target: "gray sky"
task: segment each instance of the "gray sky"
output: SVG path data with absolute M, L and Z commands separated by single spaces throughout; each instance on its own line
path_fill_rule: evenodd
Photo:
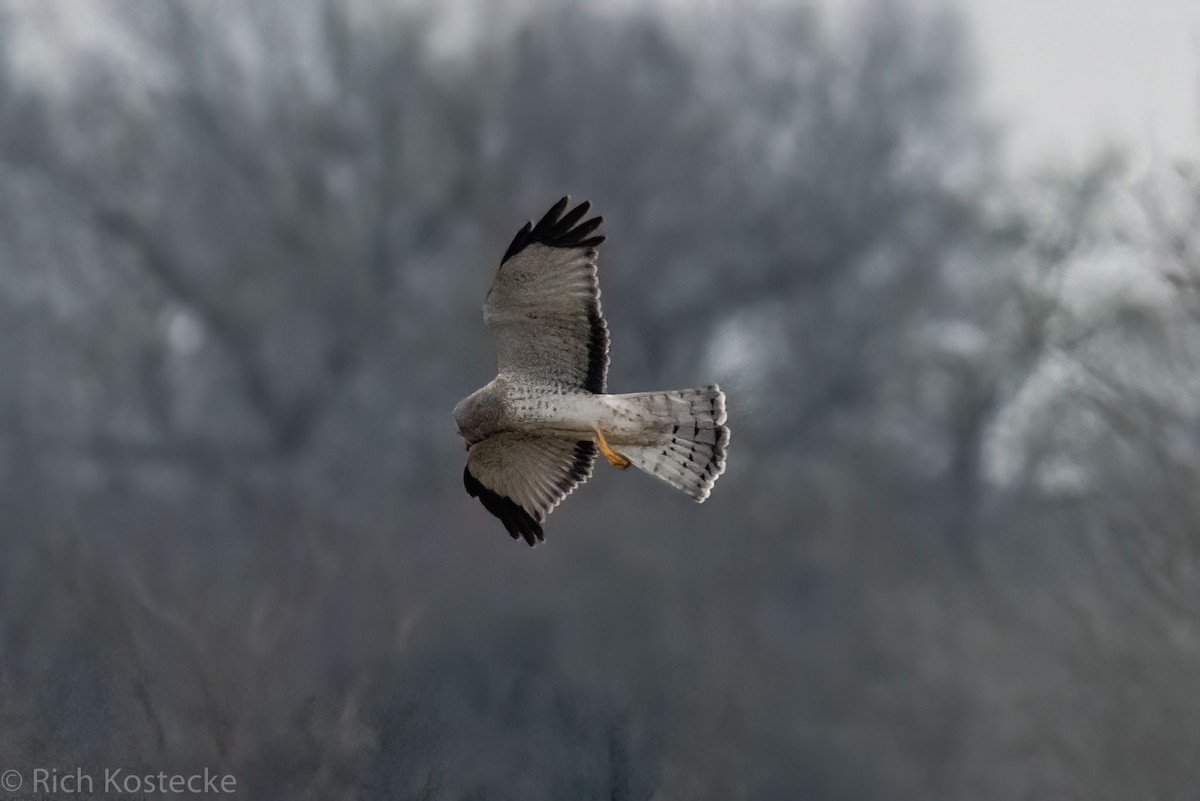
M 986 103 L 1006 121 L 1011 154 L 1018 163 L 1065 153 L 1079 153 L 1104 142 L 1130 145 L 1142 160 L 1200 155 L 1200 3 L 1195 0 L 949 0 L 969 18 L 981 61 Z
M 1017 165 L 1081 156 L 1106 143 L 1127 145 L 1146 166 L 1153 160 L 1200 156 L 1200 0 L 914 0 L 921 5 L 958 8 L 968 19 L 980 61 L 984 105 L 1006 126 L 1009 153 Z M 113 32 L 97 18 L 74 28 L 84 46 L 111 40 Z M 830 8 L 844 10 L 867 0 L 815 0 Z M 724 0 L 666 0 L 694 9 L 696 3 L 719 4 Z M 26 39 L 24 56 L 37 56 L 38 41 Z M 32 0 L 22 0 L 16 4 L 36 8 Z

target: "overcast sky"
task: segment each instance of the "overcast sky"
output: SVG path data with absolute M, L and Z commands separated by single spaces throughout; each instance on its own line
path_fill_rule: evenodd
M 1066 154 L 1083 153 L 1106 142 L 1127 145 L 1144 161 L 1200 155 L 1200 0 L 914 0 L 918 5 L 951 6 L 963 12 L 969 22 L 980 61 L 984 102 L 1006 126 L 1010 152 L 1017 165 L 1060 158 Z M 816 0 L 831 8 L 844 9 L 853 4 L 840 0 Z M 665 0 L 689 6 L 696 2 L 719 3 L 724 0 Z M 79 32 L 104 30 L 103 25 L 82 25 Z M 28 0 L 15 5 L 37 6 Z
M 1020 162 L 1066 152 L 1081 151 L 1104 140 L 1130 145 L 1144 159 L 1200 155 L 1200 0 L 948 0 L 967 15 L 978 47 L 986 102 L 1006 120 L 1013 157 Z

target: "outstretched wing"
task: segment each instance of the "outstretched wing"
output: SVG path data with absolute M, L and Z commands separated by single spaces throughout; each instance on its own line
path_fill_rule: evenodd
M 589 478 L 596 453 L 595 445 L 591 442 L 517 432 L 502 432 L 470 446 L 464 477 L 465 488 L 472 497 L 478 497 L 486 509 L 501 520 L 514 540 L 522 536 L 531 547 L 545 538 L 541 524 L 549 512 L 578 485 Z
M 509 246 L 484 305 L 484 319 L 497 343 L 498 371 L 524 383 L 579 388 L 595 393 L 604 393 L 608 363 L 609 337 L 600 307 L 595 248 L 605 240 L 602 235 L 593 235 L 603 220 L 599 216 L 581 222 L 591 205 L 585 201 L 563 216 L 569 200 L 564 196 L 535 226 L 527 222 Z

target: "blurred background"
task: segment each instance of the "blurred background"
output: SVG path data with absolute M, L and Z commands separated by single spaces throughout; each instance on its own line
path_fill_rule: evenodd
M 0 748 L 3 767 L 233 773 L 244 797 L 303 799 L 1185 799 L 1200 793 L 1200 172 L 1196 160 L 1196 32 L 1150 10 L 1076 20 L 1038 4 L 816 3 L 256 0 L 248 3 L 5 0 L 0 6 Z M 600 269 L 616 392 L 720 382 L 730 396 L 730 468 L 702 507 L 648 477 L 597 466 L 596 476 L 548 519 L 545 546 L 516 544 L 460 484 L 465 455 L 449 411 L 494 374 L 494 355 L 479 312 L 499 258 L 517 228 L 568 192 L 607 217 Z

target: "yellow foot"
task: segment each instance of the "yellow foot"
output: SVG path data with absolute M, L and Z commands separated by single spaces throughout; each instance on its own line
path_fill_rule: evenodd
M 611 449 L 599 428 L 595 429 L 601 451 L 611 464 L 618 469 L 623 470 L 627 469 L 631 464 L 630 460 L 624 456 Z

